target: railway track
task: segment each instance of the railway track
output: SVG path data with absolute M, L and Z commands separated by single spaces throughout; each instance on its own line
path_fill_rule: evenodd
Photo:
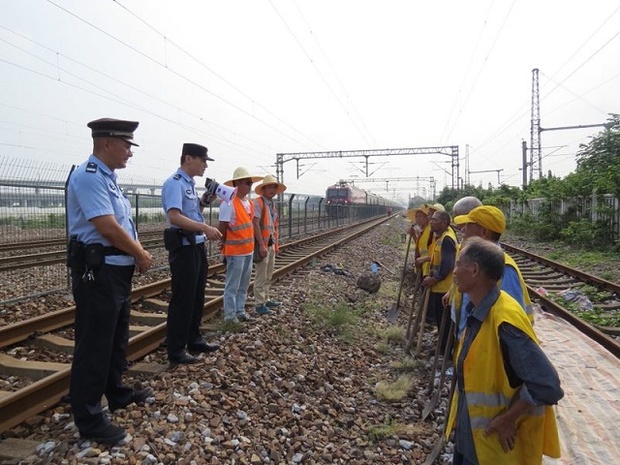
M 28 268 L 59 264 L 66 262 L 66 244 L 62 243 L 62 250 L 43 252 L 39 252 L 32 254 L 4 257 L 0 257 L 0 272 L 10 271 Z M 159 233 L 159 237 L 148 239 L 141 239 L 142 246 L 148 250 L 163 247 L 163 239 Z M 52 247 L 60 247 L 58 244 Z M 48 246 L 50 249 L 52 246 Z
M 0 393 L 0 433 L 12 428 L 28 418 L 50 408 L 69 392 L 70 364 L 34 360 L 40 351 L 36 347 L 64 354 L 63 361 L 72 349 L 72 341 L 64 330 L 74 323 L 75 307 L 71 306 L 64 309 L 0 328 L 0 348 L 5 349 L 16 344 L 28 345 L 36 348 L 28 352 L 30 360 L 16 359 L 5 352 L 0 355 L 0 375 L 18 377 L 35 381 L 16 391 Z M 132 293 L 132 307 L 140 305 L 140 311 L 132 309 L 130 335 L 127 358 L 133 362 L 158 349 L 164 341 L 167 303 L 162 295 L 170 286 L 171 280 L 167 279 L 134 289 Z M 277 259 L 273 278 L 279 278 L 301 267 L 347 242 L 352 240 L 385 221 L 385 216 L 349 227 L 325 232 L 315 236 L 283 245 Z M 220 264 L 210 267 L 204 314 L 207 321 L 214 318 L 221 308 L 224 285 L 224 266 Z
M 609 326 L 590 324 L 580 317 L 580 313 L 590 312 L 602 320 L 616 321 L 620 312 L 620 284 L 611 282 L 507 244 L 501 244 L 507 253 L 513 257 L 521 270 L 531 298 L 539 302 L 544 309 L 566 320 L 582 332 L 612 353 L 615 357 L 620 358 L 620 329 L 614 325 Z M 582 305 L 582 310 L 577 306 L 580 301 Z M 577 302 L 571 305 L 570 301 Z
M 59 248 L 66 248 L 67 241 L 63 234 L 63 237 L 59 237 L 51 239 L 39 240 L 33 240 L 25 242 L 14 242 L 0 243 L 0 255 L 7 252 L 24 251 L 31 251 L 36 249 Z M 140 232 L 140 239 L 142 240 L 159 238 L 163 233 L 159 230 L 158 231 L 144 232 Z
M 37 240 L 25 242 L 0 244 L 0 273 L 30 268 L 60 264 L 66 262 L 66 238 L 57 238 L 46 240 Z M 162 232 L 159 230 L 140 233 L 140 241 L 146 249 L 151 250 L 163 247 L 163 241 Z M 287 222 L 283 223 L 285 227 L 290 229 L 290 236 L 305 234 L 318 229 L 319 218 L 309 217 L 302 228 L 291 223 L 290 228 Z

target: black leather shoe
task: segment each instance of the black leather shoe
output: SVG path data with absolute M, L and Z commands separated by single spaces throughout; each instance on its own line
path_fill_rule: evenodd
M 210 344 L 204 341 L 199 343 L 188 344 L 187 347 L 188 351 L 193 352 L 203 353 L 214 352 L 219 349 L 219 344 Z
M 171 365 L 184 364 L 193 364 L 198 362 L 199 360 L 198 358 L 191 355 L 185 352 L 184 352 L 179 355 L 173 357 L 169 357 L 169 361 Z
M 124 439 L 126 435 L 125 430 L 113 424 L 109 424 L 104 427 L 100 429 L 95 430 L 92 432 L 85 434 L 80 433 L 80 435 L 83 439 L 87 439 L 93 441 L 104 444 L 115 444 Z
M 113 412 L 119 409 L 124 409 L 129 405 L 133 403 L 139 405 L 144 404 L 147 398 L 153 395 L 153 390 L 149 387 L 142 389 L 134 390 L 131 396 L 129 401 L 125 404 L 117 404 L 113 402 L 108 403 L 109 412 Z

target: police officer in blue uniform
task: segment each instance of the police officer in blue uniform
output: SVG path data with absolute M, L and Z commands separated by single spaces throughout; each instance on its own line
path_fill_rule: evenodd
M 186 143 L 182 146 L 181 165 L 176 172 L 164 182 L 162 190 L 162 203 L 166 215 L 168 228 L 164 231 L 164 242 L 169 255 L 172 283 L 172 293 L 167 316 L 167 346 L 168 358 L 171 365 L 195 363 L 199 359 L 189 353 L 211 352 L 218 349 L 219 345 L 206 343 L 200 332 L 200 325 L 204 310 L 205 290 L 208 268 L 205 247 L 205 239 L 220 240 L 222 236 L 219 230 L 206 224 L 201 212 L 209 199 L 209 193 L 201 198 L 196 195 L 194 176 L 203 176 L 208 162 L 214 160 L 207 156 L 208 149 L 200 144 Z
M 89 122 L 93 139 L 93 152 L 88 161 L 80 165 L 71 173 L 67 190 L 67 211 L 70 237 L 67 263 L 71 267 L 72 289 L 76 307 L 74 352 L 70 388 L 70 400 L 75 423 L 82 438 L 110 444 L 118 442 L 125 437 L 125 431 L 111 422 L 102 410 L 101 399 L 105 393 L 111 413 L 132 403 L 143 403 L 152 393 L 151 388 L 135 389 L 122 385 L 122 373 L 126 365 L 126 350 L 128 345 L 131 283 L 134 269 L 145 272 L 152 266 L 152 257 L 140 244 L 132 218 L 130 204 L 118 185 L 115 170 L 125 168 L 128 160 L 132 156 L 133 134 L 139 123 L 106 118 Z

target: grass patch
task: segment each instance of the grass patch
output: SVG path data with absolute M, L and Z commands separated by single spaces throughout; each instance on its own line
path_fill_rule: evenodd
M 312 302 L 306 307 L 306 311 L 313 323 L 329 331 L 337 337 L 342 340 L 349 342 L 354 340 L 357 329 L 359 318 L 354 309 L 343 303 L 339 303 L 334 306 L 328 306 Z
M 376 384 L 375 393 L 377 399 L 392 402 L 397 402 L 403 400 L 407 395 L 413 385 L 413 379 L 407 375 L 401 375 L 397 380 L 391 383 L 383 382 L 383 381 Z
M 614 328 L 620 328 L 620 314 L 611 314 L 607 312 L 602 312 L 596 308 L 591 311 L 583 311 L 575 310 L 573 311 L 578 317 L 591 324 L 597 325 L 601 327 Z
M 396 420 L 392 419 L 382 425 L 370 426 L 367 430 L 368 434 L 373 441 L 378 441 L 392 437 L 397 436 L 397 437 L 408 436 L 408 437 L 417 436 L 424 432 L 424 428 L 416 425 L 410 425 L 399 423 Z
M 244 331 L 243 324 L 239 322 L 227 321 L 222 318 L 215 325 L 214 329 L 221 333 L 239 333 Z
M 395 371 L 402 372 L 411 372 L 423 366 L 424 366 L 424 362 L 420 360 L 416 360 L 412 358 L 406 358 L 405 360 L 392 362 L 390 365 L 390 368 Z
M 596 287 L 589 285 L 585 285 L 579 289 L 583 294 L 587 296 L 590 301 L 594 303 L 598 303 L 603 302 L 609 298 L 609 293 L 605 291 L 601 291 Z
M 405 335 L 405 329 L 401 326 L 393 325 L 388 327 L 382 331 L 382 337 L 387 343 L 400 342 L 404 341 Z
M 385 355 L 389 353 L 390 353 L 391 349 L 390 345 L 388 343 L 384 342 L 380 342 L 376 347 L 377 352 L 378 352 Z

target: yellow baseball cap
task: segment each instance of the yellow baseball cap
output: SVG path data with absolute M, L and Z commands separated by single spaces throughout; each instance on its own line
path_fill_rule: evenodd
M 506 220 L 502 211 L 498 207 L 487 205 L 483 205 L 473 208 L 468 214 L 456 216 L 454 219 L 454 223 L 458 225 L 469 223 L 475 223 L 488 230 L 501 234 L 506 230 Z

